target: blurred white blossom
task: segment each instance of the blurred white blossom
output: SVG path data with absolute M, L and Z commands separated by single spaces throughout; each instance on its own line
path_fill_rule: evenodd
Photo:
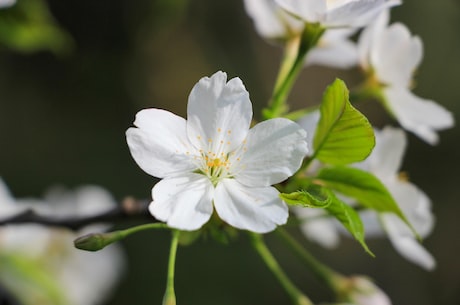
M 13 6 L 15 3 L 16 5 L 16 0 L 0 0 L 0 8 L 7 8 Z
M 96 305 L 105 300 L 120 278 L 124 263 L 122 251 L 117 245 L 112 245 L 99 252 L 84 252 L 73 247 L 73 240 L 77 237 L 94 231 L 99 232 L 106 229 L 108 225 L 92 225 L 75 232 L 62 228 L 54 228 L 36 224 L 7 225 L 0 228 L 0 255 L 10 255 L 21 258 L 29 262 L 44 274 L 47 274 L 63 297 L 66 305 Z M 73 191 L 56 188 L 51 190 L 43 200 L 27 199 L 14 199 L 9 193 L 3 182 L 0 182 L 0 220 L 26 209 L 32 209 L 41 215 L 54 218 L 87 216 L 106 211 L 115 205 L 114 199 L 108 192 L 98 186 L 86 186 Z M 48 291 L 43 291 L 33 286 L 33 275 L 29 278 L 14 278 L 19 276 L 16 272 L 9 273 L 12 269 L 4 265 L 0 269 L 0 283 L 4 285 L 16 295 L 25 305 L 34 304 L 40 300 L 48 305 L 52 296 L 45 295 Z M 4 213 L 6 206 L 10 212 Z
M 386 127 L 381 131 L 375 131 L 376 139 L 376 147 L 369 157 L 363 162 L 357 166 L 372 173 L 381 180 L 390 192 L 398 204 L 404 214 L 420 236 L 425 237 L 431 233 L 434 225 L 434 216 L 431 210 L 431 201 L 425 193 L 409 181 L 404 175 L 399 173 L 402 161 L 407 144 L 407 140 L 405 134 L 402 130 L 390 127 Z M 380 213 L 378 214 L 374 211 L 367 211 L 363 218 L 365 225 L 380 222 L 384 231 L 388 236 L 395 249 L 404 257 L 410 261 L 426 269 L 430 270 L 435 267 L 435 261 L 431 254 L 418 242 L 416 237 L 407 224 L 402 221 L 399 217 L 392 213 Z M 365 231 L 368 236 L 377 235 L 382 235 L 377 226 L 373 225 L 369 225 L 369 230 Z
M 439 141 L 436 131 L 452 127 L 455 123 L 452 114 L 444 108 L 433 101 L 418 97 L 411 92 L 412 78 L 414 72 L 422 60 L 423 54 L 423 47 L 422 42 L 418 36 L 412 36 L 407 27 L 400 23 L 389 24 L 389 11 L 385 10 L 377 19 L 377 20 L 362 32 L 358 43 L 361 65 L 364 70 L 371 74 L 377 83 L 381 84 L 385 101 L 385 105 L 398 121 L 403 128 L 414 133 L 425 141 L 433 145 Z
M 404 175 L 399 173 L 407 142 L 405 135 L 402 130 L 386 126 L 382 131 L 374 130 L 376 141 L 376 146 L 368 158 L 364 161 L 354 165 L 373 174 L 384 184 L 396 201 L 404 214 L 420 236 L 425 237 L 431 233 L 434 225 L 434 216 L 431 210 L 431 201 L 425 193 L 406 179 Z M 388 236 L 393 246 L 404 258 L 428 270 L 432 270 L 435 266 L 435 261 L 431 254 L 421 245 L 412 231 L 400 218 L 392 213 L 378 213 L 373 210 L 365 210 L 359 213 L 366 228 L 366 237 L 377 237 Z M 307 238 L 327 248 L 333 248 L 338 245 L 341 233 L 345 233 L 336 219 L 327 216 L 325 211 L 318 209 L 295 207 L 293 210 L 302 221 L 300 228 Z M 300 120 L 299 124 L 307 130 L 307 134 L 313 137 L 319 117 L 319 112 L 315 111 Z M 353 199 L 340 197 L 347 203 L 354 204 Z
M 204 77 L 194 86 L 189 96 L 186 120 L 169 112 L 158 109 L 147 109 L 139 112 L 134 123 L 135 127 L 127 130 L 127 141 L 133 158 L 145 172 L 155 177 L 163 178 L 152 190 L 153 201 L 149 207 L 152 215 L 172 227 L 185 230 L 197 230 L 211 218 L 214 206 L 220 218 L 234 227 L 261 233 L 267 232 L 286 222 L 288 217 L 287 205 L 278 196 L 279 192 L 271 186 L 288 178 L 298 170 L 307 152 L 306 133 L 297 123 L 281 118 L 273 119 L 262 122 L 249 129 L 252 117 L 252 105 L 247 92 L 240 78 L 234 78 L 227 82 L 227 75 L 220 71 L 209 77 Z
M 359 305 L 390 305 L 392 304 L 388 296 L 377 286 L 368 278 L 364 276 L 351 276 L 353 277 L 347 278 L 345 286 L 344 285 L 342 293 L 342 297 L 348 304 Z

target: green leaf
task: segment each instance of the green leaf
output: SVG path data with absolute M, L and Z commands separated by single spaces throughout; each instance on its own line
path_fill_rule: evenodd
M 40 0 L 20 0 L 11 8 L 0 10 L 0 43 L 18 51 L 26 53 L 31 53 L 44 50 L 48 50 L 58 55 L 66 55 L 71 51 L 74 45 L 74 41 L 68 33 L 60 27 L 54 19 L 49 9 L 46 1 Z
M 342 224 L 352 235 L 361 245 L 367 253 L 374 257 L 375 256 L 370 250 L 365 242 L 364 237 L 365 237 L 363 224 L 360 218 L 358 213 L 351 207 L 345 203 L 340 200 L 335 196 L 331 193 L 331 204 L 325 207 L 329 214 L 333 215 L 336 219 L 342 223 Z
M 315 151 L 315 157 L 324 163 L 336 165 L 340 165 L 352 163 L 364 160 L 371 152 L 375 144 L 375 140 L 372 127 L 366 117 L 357 110 L 349 103 L 348 90 L 344 82 L 337 78 L 326 90 L 320 108 L 321 117 L 315 134 L 313 146 Z
M 331 191 L 319 185 L 311 184 L 306 190 L 296 191 L 288 194 L 286 193 L 281 193 L 280 196 L 283 201 L 290 205 L 300 205 L 304 207 L 317 208 L 324 208 L 330 205 L 332 200 L 331 197 Z
M 371 173 L 355 168 L 340 166 L 322 169 L 317 176 L 320 183 L 347 196 L 354 198 L 363 206 L 381 212 L 392 212 L 399 216 L 414 232 L 417 235 L 412 226 L 404 215 L 398 205 L 384 185 Z

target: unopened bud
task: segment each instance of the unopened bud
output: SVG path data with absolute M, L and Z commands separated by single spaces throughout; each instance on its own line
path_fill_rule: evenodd
M 93 233 L 82 236 L 74 240 L 74 246 L 79 249 L 89 251 L 98 251 L 104 248 L 108 245 L 122 238 L 122 234 L 116 231 L 115 232 L 105 233 L 106 234 L 100 233 Z

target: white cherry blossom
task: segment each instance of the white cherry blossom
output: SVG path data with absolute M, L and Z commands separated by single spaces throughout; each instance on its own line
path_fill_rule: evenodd
M 413 74 L 423 58 L 423 44 L 418 36 L 412 36 L 407 27 L 400 23 L 389 24 L 389 11 L 384 11 L 375 22 L 363 31 L 358 42 L 361 66 L 367 71 L 372 73 L 376 81 L 381 84 L 386 106 L 403 128 L 415 134 L 422 139 L 432 145 L 438 143 L 439 139 L 436 131 L 451 128 L 454 124 L 453 114 L 433 101 L 418 97 L 411 92 L 411 86 Z
M 253 21 L 258 34 L 264 38 L 270 40 L 285 40 L 300 35 L 304 29 L 305 23 L 289 14 L 284 10 L 273 0 L 244 0 L 246 11 Z M 308 53 L 305 61 L 306 65 L 320 65 L 335 68 L 350 68 L 358 64 L 358 53 L 356 44 L 348 38 L 356 32 L 352 29 L 327 29 L 320 39 L 317 45 L 311 49 Z
M 289 120 L 280 118 L 264 121 L 249 129 L 252 117 L 252 107 L 248 93 L 239 77 L 227 81 L 227 75 L 220 71 L 209 77 L 203 77 L 193 88 L 188 98 L 187 120 L 166 111 L 158 109 L 144 109 L 137 114 L 133 127 L 127 130 L 127 141 L 132 155 L 137 164 L 147 173 L 162 180 L 155 185 L 152 191 L 153 201 L 149 208 L 152 215 L 172 227 L 184 230 L 196 230 L 208 221 L 213 212 L 213 206 L 221 219 L 234 227 L 261 233 L 268 232 L 287 221 L 288 211 L 286 204 L 279 198 L 277 189 L 270 186 L 288 178 L 298 170 L 307 151 L 306 133 L 300 126 Z

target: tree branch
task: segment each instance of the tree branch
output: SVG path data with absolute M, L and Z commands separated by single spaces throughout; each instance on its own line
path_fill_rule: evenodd
M 32 223 L 55 227 L 67 228 L 74 231 L 91 224 L 100 223 L 111 223 L 129 220 L 148 220 L 151 222 L 158 222 L 148 211 L 148 206 L 150 202 L 145 200 L 137 200 L 131 197 L 126 197 L 121 203 L 121 204 L 106 212 L 89 216 L 79 217 L 72 216 L 64 217 L 37 214 L 32 208 L 23 211 L 13 216 L 4 219 L 0 219 L 0 226 Z

